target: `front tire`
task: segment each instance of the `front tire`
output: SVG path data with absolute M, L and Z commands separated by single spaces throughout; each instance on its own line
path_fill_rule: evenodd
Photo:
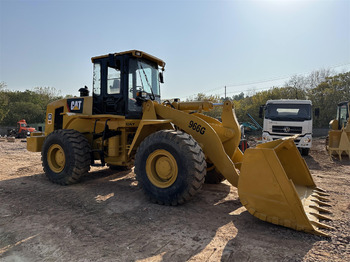
M 176 205 L 181 204 L 188 200 L 201 189 L 204 182 L 204 178 L 206 173 L 206 163 L 204 154 L 201 148 L 195 140 L 189 135 L 181 131 L 166 130 L 162 130 L 148 136 L 141 144 L 138 149 L 135 158 L 135 171 L 136 177 L 145 194 L 155 203 L 169 205 Z
M 83 176 L 87 174 L 90 168 L 90 146 L 87 139 L 79 132 L 75 130 L 56 130 L 47 136 L 42 149 L 42 163 L 44 171 L 49 180 L 60 185 L 66 185 L 76 183 Z
M 307 148 L 302 148 L 301 150 L 301 154 L 304 156 L 308 156 L 309 154 L 309 150 L 311 149 Z

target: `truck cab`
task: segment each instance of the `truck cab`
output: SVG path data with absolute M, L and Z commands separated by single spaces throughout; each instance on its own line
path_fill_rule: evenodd
M 308 155 L 310 149 L 312 145 L 312 104 L 311 100 L 297 100 L 283 99 L 281 100 L 268 100 L 265 105 L 260 108 L 259 116 L 264 119 L 263 124 L 262 143 L 263 143 L 289 136 L 298 135 L 298 137 L 294 140 L 296 145 L 303 155 Z
M 9 136 L 13 136 L 17 138 L 24 138 L 28 136 L 30 136 L 31 133 L 36 131 L 36 129 L 32 127 L 28 126 L 25 119 L 22 119 L 17 122 L 17 125 L 15 129 L 10 129 L 7 131 L 7 135 Z

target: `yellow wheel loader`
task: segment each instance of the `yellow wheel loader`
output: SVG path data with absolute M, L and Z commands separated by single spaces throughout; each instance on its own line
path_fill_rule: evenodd
M 160 84 L 163 80 L 164 61 L 141 51 L 130 51 L 93 57 L 93 88 L 91 97 L 87 89 L 82 88 L 80 97 L 64 99 L 50 103 L 47 107 L 45 133 L 35 132 L 27 140 L 28 151 L 41 152 L 43 168 L 48 179 L 55 183 L 66 185 L 74 183 L 88 173 L 90 166 L 97 165 L 115 167 L 126 167 L 134 165 L 136 177 L 145 194 L 154 202 L 167 205 L 178 205 L 188 200 L 201 189 L 205 179 L 217 181 L 226 178 L 238 191 L 241 202 L 251 214 L 262 220 L 305 232 L 322 235 L 328 235 L 322 230 L 331 228 L 318 220 L 330 219 L 322 213 L 330 212 L 323 206 L 328 206 L 326 193 L 316 186 L 307 166 L 295 145 L 292 137 L 263 144 L 246 150 L 244 154 L 238 149 L 241 134 L 232 103 L 226 100 L 222 105 L 222 122 L 206 115 L 202 112 L 212 110 L 215 105 L 209 102 L 182 102 L 178 100 L 161 102 L 160 93 Z
M 337 154 L 340 160 L 342 159 L 342 154 L 346 153 L 350 159 L 350 120 L 349 116 L 350 108 L 350 102 L 346 101 L 338 104 L 337 110 L 337 114 L 336 119 L 330 120 L 330 129 L 328 135 L 326 139 L 326 148 L 328 151 L 332 160 L 332 155 Z

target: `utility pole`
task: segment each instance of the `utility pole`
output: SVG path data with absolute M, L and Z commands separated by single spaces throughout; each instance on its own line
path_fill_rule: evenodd
M 226 85 L 225 87 L 225 101 L 226 99 Z

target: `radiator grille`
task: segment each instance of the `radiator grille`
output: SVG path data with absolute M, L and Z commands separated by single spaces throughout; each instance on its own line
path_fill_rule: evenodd
M 275 133 L 282 133 L 297 134 L 301 134 L 302 132 L 302 127 L 292 126 L 272 126 L 272 132 Z

